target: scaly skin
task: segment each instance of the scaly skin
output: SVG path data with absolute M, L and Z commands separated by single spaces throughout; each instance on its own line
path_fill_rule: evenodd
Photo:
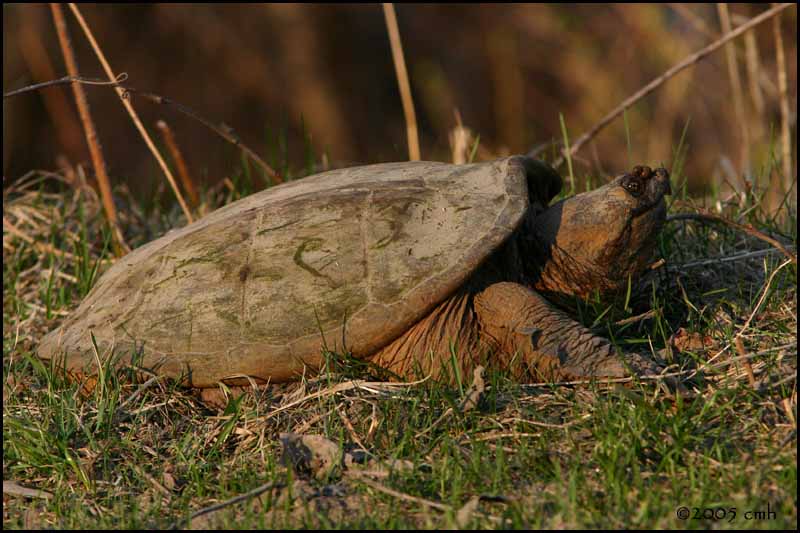
M 623 175 L 601 188 L 566 199 L 541 212 L 532 209 L 521 230 L 483 265 L 461 291 L 437 307 L 430 315 L 373 357 L 371 361 L 404 377 L 415 377 L 421 373 L 438 375 L 454 353 L 461 357 L 462 372 L 467 373 L 478 361 L 508 368 L 518 379 L 549 380 L 655 374 L 659 369 L 652 361 L 637 354 L 618 354 L 609 341 L 594 334 L 545 299 L 544 294 L 557 301 L 576 296 L 585 297 L 598 290 L 602 293 L 612 293 L 626 286 L 629 276 L 637 276 L 647 265 L 666 211 L 663 197 L 671 191 L 666 170 L 637 167 L 629 174 Z

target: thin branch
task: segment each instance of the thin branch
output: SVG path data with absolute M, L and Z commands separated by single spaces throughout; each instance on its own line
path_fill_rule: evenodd
M 125 400 L 120 404 L 117 409 L 121 410 L 127 405 L 132 402 L 152 385 L 157 383 L 164 378 L 162 376 L 153 376 L 146 381 L 142 384 Z
M 117 86 L 128 79 L 128 74 L 123 72 L 118 75 L 116 80 L 112 81 L 95 78 L 91 78 L 79 76 L 67 76 L 57 79 L 26 86 L 21 88 L 4 93 L 3 99 L 48 87 L 72 83 L 88 85 L 111 86 Z
M 283 183 L 283 178 L 252 150 L 239 139 L 231 128 L 224 124 L 217 126 L 202 117 L 190 108 L 169 98 L 149 92 L 139 90 L 122 83 L 128 79 L 127 73 L 120 73 L 115 81 L 100 80 L 93 78 L 66 76 L 62 78 L 24 87 L 4 94 L 4 98 L 14 96 L 35 90 L 52 86 L 74 82 L 89 85 L 101 85 L 112 86 L 122 89 L 122 97 L 128 99 L 132 94 L 136 94 L 156 104 L 173 106 L 176 110 L 201 124 L 216 133 L 228 142 L 239 148 L 268 174 L 276 183 Z
M 161 155 L 147 132 L 129 100 L 123 96 L 125 91 L 118 86 L 114 86 L 122 102 L 129 114 L 136 127 L 139 131 L 148 147 L 157 161 L 173 190 L 189 224 L 193 222 L 193 218 L 189 209 L 178 188 L 173 176 Z M 95 52 L 103 67 L 109 80 L 116 80 L 117 78 L 110 66 L 96 40 L 92 32 L 75 3 L 68 4 L 73 13 Z
M 722 263 L 731 262 L 758 257 L 761 257 L 775 253 L 780 253 L 781 251 L 776 248 L 768 248 L 766 249 L 727 256 L 718 257 L 676 265 L 671 265 L 667 267 L 668 271 L 673 272 L 684 272 L 686 269 L 691 268 L 705 266 Z
M 689 56 L 663 73 L 629 97 L 586 132 L 579 137 L 569 150 L 570 154 L 574 154 L 599 132 L 636 102 L 652 92 L 668 80 L 684 69 L 696 63 L 728 42 L 736 38 L 752 28 L 794 5 L 793 3 L 785 3 L 774 7 L 757 16 L 709 45 Z M 553 164 L 557 167 L 563 164 L 566 150 L 562 149 L 561 154 Z
M 420 150 L 417 125 L 413 101 L 411 94 L 410 85 L 405 63 L 402 46 L 393 3 L 384 3 L 383 8 L 392 51 L 394 64 L 406 122 L 409 157 L 412 161 L 420 161 Z
M 270 166 L 251 149 L 240 140 L 231 127 L 224 124 L 217 126 L 205 119 L 188 107 L 173 100 L 149 92 L 141 91 L 129 86 L 121 86 L 124 90 L 124 97 L 129 97 L 131 93 L 141 96 L 155 103 L 160 104 L 172 105 L 179 111 L 189 117 L 199 122 L 219 135 L 233 145 L 238 147 L 243 151 L 267 173 L 272 179 L 278 183 L 282 183 L 284 181 L 283 177 Z
M 354 478 L 368 486 L 378 491 L 391 496 L 395 498 L 419 504 L 445 512 L 453 510 L 451 506 L 400 492 L 385 486 L 365 476 L 355 475 Z
M 667 221 L 680 220 L 692 220 L 704 222 L 714 222 L 723 224 L 748 234 L 770 244 L 779 250 L 793 263 L 797 264 L 797 260 L 796 256 L 787 250 L 784 245 L 774 238 L 767 235 L 762 232 L 757 230 L 750 224 L 744 225 L 704 210 L 698 213 L 684 213 L 672 215 L 667 218 Z
M 221 509 L 255 497 L 271 489 L 279 489 L 285 487 L 285 483 L 281 482 L 268 482 L 246 493 L 237 496 L 225 501 L 204 508 L 192 514 L 188 519 L 179 521 L 173 524 L 169 529 L 179 529 L 181 523 L 188 522 L 191 528 L 191 521 L 201 516 L 217 511 Z
M 360 389 L 372 392 L 389 389 L 402 390 L 403 388 L 412 387 L 425 382 L 430 376 L 420 380 L 409 382 L 370 382 L 363 380 L 355 380 L 339 383 L 328 388 L 314 392 L 280 407 L 274 409 L 262 417 L 258 418 L 259 421 L 266 421 L 279 413 L 313 399 L 324 397 L 354 389 Z
M 686 21 L 694 27 L 698 31 L 711 38 L 715 38 L 717 37 L 716 33 L 709 28 L 703 19 L 688 8 L 685 4 L 679 3 L 668 3 L 669 7 L 671 8 Z
M 445 504 L 404 493 L 385 486 L 361 473 L 354 471 L 350 471 L 351 477 L 364 484 L 378 491 L 398 499 L 418 504 L 444 512 L 454 512 L 458 510 Z M 504 519 L 484 513 L 479 512 L 478 515 L 496 524 L 504 524 Z
M 86 138 L 101 195 L 103 206 L 114 236 L 114 247 L 115 255 L 120 256 L 131 250 L 125 241 L 119 226 L 106 165 L 96 130 L 85 94 L 80 84 L 72 82 L 72 89 Z M 78 76 L 77 63 L 69 36 L 61 5 L 56 3 L 50 4 L 52 14 L 65 62 L 66 69 L 73 78 Z
M 727 346 L 701 365 L 696 370 L 692 371 L 692 376 L 706 369 L 716 371 L 732 366 L 741 361 L 755 359 L 764 355 L 775 352 L 781 352 L 788 349 L 787 355 L 792 353 L 791 348 L 795 348 L 795 355 L 796 353 L 797 343 L 795 342 L 786 344 L 739 356 L 732 356 L 727 359 L 717 362 L 715 362 L 718 357 L 722 355 L 729 346 Z M 779 354 L 780 358 L 785 354 Z

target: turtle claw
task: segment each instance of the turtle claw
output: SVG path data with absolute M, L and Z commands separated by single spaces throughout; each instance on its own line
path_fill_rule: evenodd
M 630 353 L 606 358 L 595 368 L 591 369 L 591 374 L 583 374 L 584 378 L 589 377 L 603 379 L 637 378 L 659 383 L 667 394 L 687 398 L 691 395 L 689 391 L 674 375 L 665 375 L 665 368 L 650 358 L 636 353 Z
M 584 360 L 578 365 L 564 365 L 563 372 L 576 378 L 582 378 L 615 379 L 636 377 L 641 378 L 650 378 L 659 376 L 663 370 L 656 362 L 646 357 L 634 353 L 621 355 L 612 354 L 595 360 Z

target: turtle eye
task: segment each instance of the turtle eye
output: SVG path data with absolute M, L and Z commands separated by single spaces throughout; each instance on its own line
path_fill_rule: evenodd
M 642 193 L 642 187 L 640 181 L 634 179 L 628 180 L 622 185 L 632 196 L 637 197 Z

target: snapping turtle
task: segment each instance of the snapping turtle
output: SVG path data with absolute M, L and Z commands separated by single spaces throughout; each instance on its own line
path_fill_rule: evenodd
M 38 353 L 44 359 L 64 357 L 67 369 L 80 374 L 97 372 L 91 333 L 102 356 L 113 350 L 136 358 L 136 364 L 199 389 L 225 383 L 290 381 L 322 367 L 325 348 L 348 351 L 357 358 L 368 359 L 402 377 L 433 373 L 450 366 L 453 352 L 466 372 L 484 358 L 510 369 L 518 378 L 543 379 L 617 376 L 652 373 L 658 368 L 642 355 L 617 353 L 610 342 L 593 334 L 544 298 L 586 296 L 595 291 L 612 292 L 627 285 L 629 277 L 645 270 L 666 211 L 663 196 L 670 193 L 668 171 L 639 166 L 601 187 L 548 206 L 562 186 L 561 177 L 545 163 L 521 155 L 490 162 L 462 165 L 428 162 L 402 162 L 335 170 L 264 190 L 222 208 L 188 226 L 175 230 L 119 259 L 98 281 L 81 306 L 59 327 L 42 339 Z

